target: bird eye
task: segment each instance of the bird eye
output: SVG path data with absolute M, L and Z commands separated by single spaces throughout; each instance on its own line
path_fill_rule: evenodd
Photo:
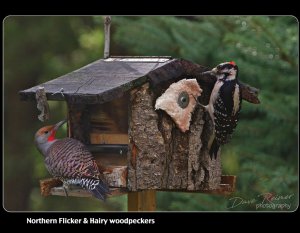
M 44 133 L 46 134 L 50 131 L 46 131 Z
M 179 95 L 177 102 L 180 107 L 184 109 L 185 108 L 188 106 L 189 102 L 189 97 L 188 93 L 184 91 L 185 92 L 181 92 Z

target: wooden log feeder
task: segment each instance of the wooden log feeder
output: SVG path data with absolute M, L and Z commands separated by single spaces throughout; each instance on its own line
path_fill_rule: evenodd
M 155 191 L 177 191 L 227 195 L 235 191 L 236 176 L 223 176 L 222 174 L 220 154 L 215 160 L 210 158 L 207 148 L 208 139 L 212 132 L 212 123 L 207 113 L 197 104 L 193 112 L 189 128 L 186 132 L 182 132 L 170 116 L 164 111 L 155 109 L 155 101 L 169 88 L 171 84 L 183 79 L 196 79 L 202 90 L 200 98 L 200 103 L 207 104 L 216 79 L 209 75 L 201 75 L 207 68 L 183 59 L 176 59 L 169 57 L 110 57 L 106 59 L 101 59 L 70 73 L 53 80 L 20 92 L 21 100 L 36 100 L 36 92 L 43 87 L 48 101 L 67 101 L 68 110 L 66 114 L 68 119 L 68 136 L 77 139 L 86 144 L 95 157 L 99 168 L 112 190 L 112 195 L 128 194 L 128 210 L 155 210 Z M 40 182 L 42 195 L 65 195 L 60 180 L 51 178 Z M 259 103 L 258 96 L 258 90 L 242 83 L 242 96 L 244 100 L 255 104 Z M 87 191 L 79 189 L 69 191 L 70 196 L 91 196 Z

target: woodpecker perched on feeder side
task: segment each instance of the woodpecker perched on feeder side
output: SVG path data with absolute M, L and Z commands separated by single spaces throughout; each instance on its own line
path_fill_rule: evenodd
M 232 136 L 234 129 L 236 128 L 239 117 L 239 113 L 241 109 L 241 102 L 242 102 L 240 86 L 238 79 L 238 66 L 232 61 L 230 62 L 225 62 L 220 64 L 211 70 L 212 71 L 204 72 L 215 76 L 217 80 L 211 93 L 211 94 L 208 106 L 203 106 L 209 114 L 212 120 L 214 127 L 214 133 L 209 141 L 208 146 L 210 156 L 216 158 L 220 146 L 225 144 L 229 142 Z
M 96 163 L 93 157 L 84 144 L 79 141 L 72 138 L 56 139 L 55 137 L 56 131 L 66 122 L 65 120 L 53 125 L 44 127 L 38 130 L 35 135 L 35 143 L 38 149 L 44 157 L 46 167 L 50 174 L 59 179 L 63 182 L 63 186 L 67 196 L 67 188 L 71 185 L 78 185 L 92 193 L 94 197 L 104 201 L 109 192 L 109 188 L 102 179 Z

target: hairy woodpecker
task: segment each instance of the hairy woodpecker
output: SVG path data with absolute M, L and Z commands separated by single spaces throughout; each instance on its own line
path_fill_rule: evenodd
M 212 120 L 214 127 L 214 132 L 212 136 L 209 141 L 208 146 L 210 157 L 216 158 L 220 146 L 228 143 L 232 136 L 233 132 L 237 125 L 239 114 L 241 107 L 241 100 L 242 102 L 240 87 L 238 79 L 238 66 L 232 61 L 230 62 L 225 62 L 218 65 L 209 72 L 212 75 L 216 76 L 217 80 L 212 91 L 208 105 L 204 107 L 208 112 Z

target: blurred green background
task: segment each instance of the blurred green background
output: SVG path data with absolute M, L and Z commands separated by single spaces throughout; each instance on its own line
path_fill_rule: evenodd
M 244 101 L 239 124 L 231 142 L 222 148 L 223 174 L 238 175 L 237 191 L 230 197 L 200 194 L 157 192 L 157 209 L 164 211 L 215 211 L 256 210 L 255 204 L 241 204 L 232 208 L 234 197 L 239 197 L 245 200 L 257 199 L 257 204 L 263 200 L 257 197 L 265 193 L 271 193 L 276 196 L 293 195 L 287 200 L 277 201 L 273 203 L 290 203 L 290 209 L 285 208 L 276 210 L 294 210 L 298 205 L 298 28 L 297 18 L 289 16 L 272 17 L 262 16 L 199 16 L 187 17 L 159 16 L 128 17 L 112 16 L 111 55 L 167 55 L 187 59 L 205 66 L 212 67 L 224 61 L 233 60 L 239 65 L 241 80 L 260 89 L 260 105 L 250 104 Z M 4 19 L 4 177 L 4 208 L 10 211 L 25 210 L 29 211 L 54 210 L 102 211 L 127 211 L 127 195 L 111 198 L 105 203 L 92 198 L 61 197 L 53 196 L 45 198 L 41 197 L 39 189 L 39 179 L 50 176 L 44 166 L 42 157 L 35 148 L 33 142 L 34 132 L 43 125 L 37 118 L 38 111 L 34 102 L 24 102 L 19 100 L 18 91 L 29 88 L 40 83 L 50 80 L 74 70 L 95 60 L 103 57 L 103 16 L 69 17 L 45 17 L 11 16 Z M 51 122 L 56 122 L 65 117 L 66 107 L 63 102 L 50 102 Z M 259 210 L 274 210 L 268 208 Z

